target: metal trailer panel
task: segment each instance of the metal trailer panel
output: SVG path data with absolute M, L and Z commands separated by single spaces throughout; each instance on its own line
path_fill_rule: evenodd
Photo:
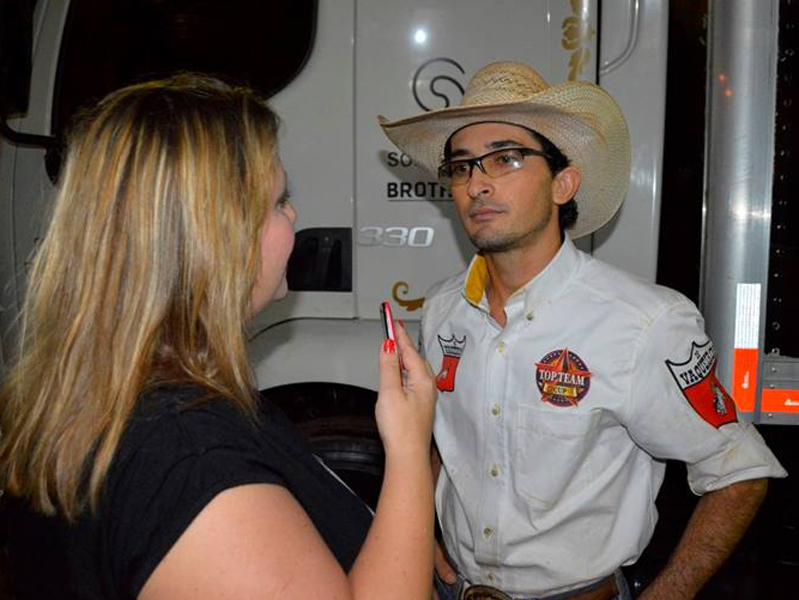
M 790 0 L 780 0 L 776 96 L 773 192 L 771 219 L 768 282 L 768 293 L 764 301 L 766 316 L 766 326 L 764 330 L 762 393 L 760 408 L 761 423 L 792 423 L 799 417 L 799 315 L 793 302 L 796 292 L 795 274 L 799 257 L 799 205 L 796 193 L 799 180 L 794 165 L 799 146 L 797 131 L 799 119 L 795 104 L 799 99 L 799 81 L 796 76 L 799 57 L 799 4 Z
M 700 288 L 700 307 L 706 319 L 707 329 L 717 348 L 719 377 L 730 389 L 743 418 L 756 422 L 799 423 L 799 413 L 793 410 L 797 380 L 782 375 L 794 359 L 779 359 L 764 354 L 766 319 L 765 302 L 768 292 L 768 263 L 771 225 L 775 114 L 779 19 L 779 0 L 741 0 L 734 2 L 710 0 L 710 32 L 706 132 L 706 179 Z M 774 411 L 781 403 L 785 410 L 781 414 Z M 769 405 L 765 418 L 762 403 Z

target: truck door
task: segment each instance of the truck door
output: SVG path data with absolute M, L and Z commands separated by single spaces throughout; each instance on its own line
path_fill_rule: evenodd
M 375 124 L 375 114 L 394 119 L 459 104 L 467 80 L 480 67 L 494 60 L 519 60 L 534 65 L 551 84 L 577 79 L 599 82 L 619 101 L 629 121 L 632 144 L 632 175 L 627 199 L 616 219 L 597 234 L 577 241 L 580 248 L 649 280 L 655 280 L 664 113 L 667 14 L 665 3 L 605 0 L 600 14 L 597 0 L 480 2 L 407 0 L 402 2 L 356 2 L 355 59 L 356 304 L 358 316 L 373 317 L 380 299 L 389 296 L 413 318 L 418 312 L 426 289 L 437 280 L 461 270 L 472 256 L 472 247 L 461 231 L 448 193 L 394 148 Z
M 352 384 L 376 390 L 377 380 L 371 348 L 380 335 L 377 319 L 379 302 L 388 298 L 395 303 L 397 315 L 414 325 L 431 284 L 464 268 L 472 253 L 471 244 L 461 232 L 448 191 L 391 145 L 377 125 L 377 114 L 393 119 L 458 104 L 469 78 L 479 67 L 493 60 L 514 59 L 533 64 L 552 84 L 571 79 L 597 80 L 618 99 L 628 118 L 632 143 L 632 175 L 627 200 L 617 218 L 598 234 L 578 241 L 584 250 L 653 282 L 655 278 L 660 199 L 660 177 L 663 133 L 667 15 L 665 1 L 604 0 L 601 14 L 597 0 L 436 0 L 355 0 L 350 8 L 352 21 L 349 31 L 342 18 L 334 34 L 341 37 L 351 30 L 352 75 L 351 120 L 337 135 L 353 144 L 336 144 L 338 156 L 325 158 L 338 166 L 351 159 L 352 206 L 341 205 L 344 183 L 334 178 L 343 176 L 314 163 L 329 183 L 301 181 L 314 196 L 298 199 L 301 228 L 319 228 L 311 239 L 298 238 L 299 250 L 310 259 L 306 264 L 294 263 L 303 274 L 317 272 L 327 259 L 316 249 L 337 244 L 336 236 L 324 227 L 349 222 L 352 229 L 352 292 L 334 291 L 319 282 L 297 290 L 291 297 L 255 319 L 252 352 L 257 376 L 262 386 L 294 384 L 309 380 Z M 301 99 L 300 89 L 314 95 L 296 117 L 287 116 L 286 165 L 326 152 L 315 144 L 324 137 L 321 127 L 338 128 L 339 123 L 321 122 L 314 113 L 329 111 L 324 84 L 332 75 L 324 70 L 324 57 L 312 58 L 300 79 L 275 97 L 276 107 L 290 111 Z M 319 40 L 325 39 L 331 9 L 326 2 L 320 9 Z M 312 123 L 319 131 L 302 131 L 293 139 L 298 123 Z
M 360 316 L 372 317 L 381 298 L 391 298 L 412 317 L 418 315 L 426 289 L 438 280 L 462 270 L 471 258 L 474 250 L 459 225 L 449 192 L 432 177 L 414 165 L 387 140 L 375 121 L 378 114 L 394 119 L 459 104 L 467 81 L 478 68 L 494 60 L 519 60 L 535 66 L 550 83 L 572 78 L 596 80 L 597 48 L 597 2 L 536 2 L 504 0 L 493 2 L 467 2 L 452 0 L 432 2 L 419 0 L 399 2 L 357 1 L 355 48 L 356 163 L 355 167 L 357 254 L 356 271 L 357 311 Z

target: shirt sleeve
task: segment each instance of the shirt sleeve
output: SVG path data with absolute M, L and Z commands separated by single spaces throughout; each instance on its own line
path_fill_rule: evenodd
M 712 343 L 704 331 L 704 322 L 695 305 L 684 299 L 667 308 L 644 329 L 634 362 L 626 426 L 636 443 L 656 458 L 681 460 L 687 464 L 688 480 L 692 491 L 698 495 L 721 488 L 738 481 L 766 477 L 785 477 L 786 473 L 753 425 L 740 421 L 733 401 L 716 376 L 716 356 Z
M 106 522 L 105 540 L 115 583 L 123 597 L 136 597 L 155 568 L 204 507 L 217 495 L 228 488 L 255 483 L 285 484 L 283 478 L 260 449 L 254 436 L 248 435 L 248 429 L 253 427 L 243 416 L 237 421 L 235 415 L 200 409 L 160 419 L 140 435 L 136 449 L 129 453 L 115 475 L 106 506 Z
M 418 335 L 417 346 L 417 350 L 422 358 L 427 358 L 425 349 L 424 340 L 424 312 L 422 318 L 420 322 Z

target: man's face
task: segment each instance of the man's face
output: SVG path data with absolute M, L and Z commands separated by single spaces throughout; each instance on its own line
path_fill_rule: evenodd
M 493 179 L 474 166 L 469 182 L 451 187 L 451 191 L 459 217 L 472 243 L 480 250 L 487 252 L 503 252 L 532 246 L 543 239 L 550 242 L 560 237 L 557 214 L 558 206 L 572 197 L 563 198 L 544 157 L 531 155 L 526 157 L 520 169 Z M 541 146 L 525 128 L 503 123 L 479 123 L 460 130 L 451 137 L 451 159 L 474 158 L 502 148 L 524 147 L 541 150 Z

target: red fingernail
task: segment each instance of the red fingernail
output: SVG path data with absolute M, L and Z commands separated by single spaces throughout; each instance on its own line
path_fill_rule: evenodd
M 403 320 L 399 319 L 397 319 L 397 321 L 404 329 L 405 327 L 405 325 Z
M 383 352 L 387 354 L 393 354 L 395 351 L 395 344 L 394 340 L 389 339 L 385 339 L 383 345 Z

